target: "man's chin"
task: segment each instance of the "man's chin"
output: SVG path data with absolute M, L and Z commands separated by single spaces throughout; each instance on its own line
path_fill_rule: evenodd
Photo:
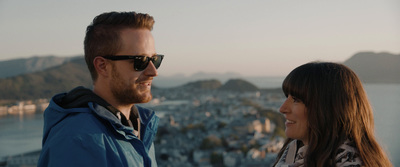
M 151 101 L 152 100 L 152 96 L 150 93 L 149 95 L 143 96 L 141 97 L 143 98 L 137 99 L 139 100 L 135 103 L 147 103 Z

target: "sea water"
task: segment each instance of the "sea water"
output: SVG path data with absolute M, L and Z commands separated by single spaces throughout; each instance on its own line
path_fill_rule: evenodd
M 399 141 L 400 137 L 398 121 L 400 117 L 400 84 L 366 84 L 365 89 L 372 104 L 374 111 L 375 129 L 375 133 L 378 139 L 378 141 L 384 148 L 387 151 L 394 166 L 400 166 L 400 143 Z

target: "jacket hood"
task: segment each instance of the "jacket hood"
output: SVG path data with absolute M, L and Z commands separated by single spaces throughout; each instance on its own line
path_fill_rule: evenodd
M 88 101 L 104 101 L 90 90 L 82 87 L 78 87 L 67 93 L 61 93 L 54 96 L 51 100 L 48 106 L 44 112 L 44 116 L 43 143 L 44 143 L 51 128 L 60 122 L 65 118 L 71 114 L 76 113 L 87 113 L 92 112 L 88 108 Z

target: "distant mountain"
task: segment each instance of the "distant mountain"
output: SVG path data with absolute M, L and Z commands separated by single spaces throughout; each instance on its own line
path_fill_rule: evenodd
M 344 64 L 351 68 L 351 69 L 355 71 L 362 81 L 366 83 L 400 83 L 400 54 L 398 55 L 393 54 L 384 52 L 380 53 L 368 52 L 361 52 L 356 54 L 349 59 L 344 62 Z
M 190 82 L 181 86 L 179 86 L 171 88 L 164 88 L 173 90 L 174 89 L 187 90 L 192 92 L 195 91 L 213 90 L 228 91 L 237 91 L 241 92 L 252 91 L 256 91 L 261 90 L 251 83 L 243 79 L 232 79 L 228 80 L 225 84 L 222 84 L 220 80 L 214 79 L 210 79 L 212 80 L 201 80 Z
M 190 82 L 180 87 L 182 87 L 191 89 L 195 89 L 210 90 L 214 90 L 219 88 L 223 85 L 222 84 L 219 80 L 211 79 L 213 80 L 204 80 L 192 82 Z
M 4 61 L 0 61 L 0 78 L 3 78 L 10 77 L 22 74 L 30 73 L 43 70 L 48 68 L 57 66 L 77 58 L 78 57 L 66 57 L 46 56 L 38 57 L 40 56 L 33 56 L 35 57 L 27 58 L 23 58 Z
M 79 58 L 67 62 L 61 65 L 54 67 L 41 71 L 7 78 L 3 79 L 0 79 L 0 99 L 25 100 L 30 99 L 45 98 L 49 98 L 58 93 L 64 92 L 68 91 L 77 86 L 83 86 L 90 87 L 92 83 L 90 75 L 83 58 Z
M 200 80 L 211 79 L 209 78 L 221 80 L 223 82 L 224 82 L 232 78 L 237 78 L 241 77 L 241 75 L 237 73 L 231 72 L 221 73 L 213 72 L 215 73 L 203 72 L 198 72 L 190 76 L 191 79 Z
M 219 90 L 234 91 L 244 92 L 249 91 L 257 91 L 260 89 L 251 83 L 242 79 L 232 79 L 228 81 L 225 84 L 219 88 Z
M 259 91 L 260 89 L 253 84 L 243 79 L 232 79 L 228 80 L 225 84 L 222 84 L 219 80 L 213 79 L 209 80 L 201 80 L 187 83 L 187 84 L 173 88 L 174 89 L 179 88 L 177 89 L 197 90 L 210 90 L 231 91 L 236 91 L 240 92 L 253 91 Z
M 92 82 L 83 57 L 84 56 L 64 58 L 52 56 L 34 57 L 26 59 L 20 59 L 4 61 L 0 61 L 0 100 L 9 99 L 14 100 L 23 99 L 50 98 L 56 93 L 65 92 L 77 86 L 81 86 L 91 87 Z M 257 91 L 261 88 L 266 88 L 280 92 L 280 86 L 283 80 L 283 77 L 244 77 L 236 73 L 208 73 L 200 72 L 190 76 L 178 75 L 167 77 L 159 76 L 154 79 L 154 89 L 160 88 L 161 89 L 172 88 L 194 90 L 213 90 L 252 91 Z M 385 53 L 361 52 L 356 54 L 343 63 L 348 66 L 356 72 L 364 83 L 400 83 L 400 55 Z M 240 79 L 230 79 L 232 78 L 242 78 Z
M 83 57 L 75 58 L 65 62 L 60 65 L 47 68 L 41 71 L 33 72 L 0 79 L 0 100 L 24 100 L 42 98 L 49 98 L 58 93 L 66 92 L 77 86 L 91 87 L 92 83 L 90 75 Z M 223 85 L 219 79 L 211 79 L 206 80 L 199 80 L 190 82 L 174 88 L 178 89 L 197 90 L 199 91 L 208 90 L 231 90 L 247 91 L 245 90 L 254 90 L 255 86 L 244 80 L 230 80 Z M 220 77 L 223 79 L 230 76 L 236 76 L 238 75 L 233 73 L 227 74 L 221 74 L 215 73 L 211 76 Z M 207 73 L 198 73 L 192 80 L 195 78 L 207 78 Z M 153 89 L 159 89 L 156 84 Z M 52 57 L 46 57 L 50 59 L 55 59 Z M 48 62 L 50 61 L 39 60 L 44 62 Z M 237 88 L 233 88 L 234 84 Z
M 174 87 L 178 85 L 183 85 L 192 82 L 203 80 L 207 80 L 214 79 L 223 82 L 223 83 L 232 78 L 242 78 L 241 74 L 231 72 L 223 73 L 213 73 L 199 72 L 193 74 L 189 76 L 187 76 L 183 74 L 178 74 L 171 76 L 158 76 L 154 79 L 154 83 L 156 86 L 166 88 L 170 87 Z

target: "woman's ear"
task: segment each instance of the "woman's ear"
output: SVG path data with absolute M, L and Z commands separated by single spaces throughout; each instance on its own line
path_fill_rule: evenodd
M 107 60 L 100 56 L 97 56 L 93 61 L 94 68 L 95 68 L 98 75 L 100 78 L 100 76 L 107 77 L 109 76 L 109 69 L 107 65 L 108 65 L 108 64 Z

